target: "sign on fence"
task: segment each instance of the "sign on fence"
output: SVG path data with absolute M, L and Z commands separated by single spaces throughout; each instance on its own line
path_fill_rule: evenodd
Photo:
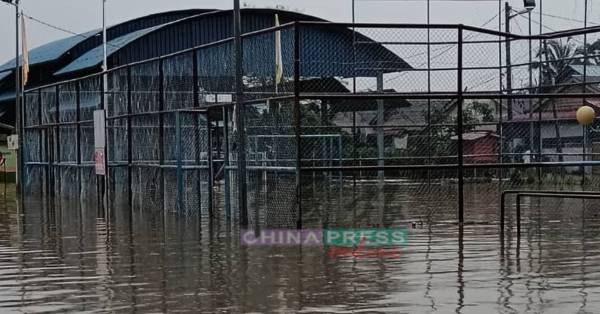
M 7 137 L 7 145 L 9 150 L 17 150 L 19 149 L 18 144 L 18 135 L 11 135 Z
M 94 157 L 95 165 L 95 169 L 96 175 L 100 175 L 102 176 L 106 175 L 105 163 L 105 159 L 104 148 L 96 148 L 95 151 Z
M 106 175 L 105 158 L 105 148 L 106 144 L 105 133 L 106 128 L 105 119 L 105 114 L 104 110 L 94 110 L 94 133 L 95 151 L 94 155 L 95 167 L 95 171 L 97 175 Z

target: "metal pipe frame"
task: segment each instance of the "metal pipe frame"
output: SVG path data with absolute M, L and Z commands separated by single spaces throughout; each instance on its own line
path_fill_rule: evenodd
M 500 210 L 500 231 L 502 236 L 504 232 L 505 222 L 505 218 L 506 196 L 513 194 L 532 194 L 555 195 L 560 195 L 579 196 L 577 195 L 591 196 L 600 195 L 600 192 L 592 191 L 573 191 L 551 190 L 506 190 L 501 193 Z M 518 205 L 517 216 L 520 217 L 520 205 Z M 520 231 L 520 221 L 518 221 L 518 228 Z M 519 203 L 518 198 L 517 203 Z
M 520 248 L 521 226 L 521 198 L 524 197 L 549 198 L 558 198 L 581 199 L 600 199 L 600 192 L 580 192 L 566 193 L 566 191 L 556 191 L 547 193 L 539 192 L 523 192 L 517 193 L 516 200 L 516 209 L 517 231 L 517 252 Z M 503 239 L 503 232 L 501 235 Z
M 391 170 L 425 170 L 448 169 L 458 169 L 459 165 L 457 162 L 452 164 L 439 164 L 403 165 L 368 166 L 342 166 L 302 167 L 301 172 L 319 171 L 368 171 Z M 522 169 L 540 167 L 551 168 L 567 167 L 572 166 L 600 166 L 600 161 L 588 161 L 584 162 L 552 162 L 530 163 L 505 163 L 501 164 L 493 163 L 469 164 L 465 164 L 462 166 L 466 169 L 483 169 L 506 168 L 520 168 Z

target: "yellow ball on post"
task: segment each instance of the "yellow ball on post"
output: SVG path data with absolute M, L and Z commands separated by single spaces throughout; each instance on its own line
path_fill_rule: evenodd
M 578 123 L 585 126 L 593 123 L 595 118 L 595 112 L 593 108 L 589 106 L 581 106 L 577 111 L 576 116 Z

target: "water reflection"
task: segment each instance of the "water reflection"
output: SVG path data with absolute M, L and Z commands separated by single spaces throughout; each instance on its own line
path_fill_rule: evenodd
M 330 258 L 321 247 L 247 247 L 240 245 L 235 228 L 221 224 L 199 226 L 198 221 L 166 216 L 159 212 L 112 210 L 106 219 L 99 219 L 97 209 L 68 200 L 60 200 L 52 210 L 30 199 L 22 215 L 15 205 L 14 195 L 8 195 L 0 207 L 0 311 L 50 312 L 73 311 L 128 312 L 270 312 L 283 313 L 346 312 L 357 311 L 399 313 L 480 313 L 484 312 L 519 313 L 523 312 L 588 313 L 600 312 L 600 242 L 597 237 L 600 227 L 597 210 L 600 203 L 591 201 L 523 199 L 523 234 L 519 251 L 515 231 L 514 209 L 510 210 L 505 242 L 498 239 L 498 186 L 466 188 L 468 209 L 465 213 L 470 222 L 462 228 L 453 223 L 456 212 L 452 187 L 441 186 L 424 188 L 399 185 L 351 185 L 343 186 L 343 198 L 339 189 L 316 189 L 306 197 L 319 199 L 319 192 L 331 196 L 324 202 L 311 204 L 306 214 L 308 227 L 345 225 L 364 226 L 411 226 L 408 246 L 403 248 L 400 259 Z

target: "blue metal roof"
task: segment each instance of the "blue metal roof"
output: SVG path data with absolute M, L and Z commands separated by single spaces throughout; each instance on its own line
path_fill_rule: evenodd
M 10 92 L 6 92 L 0 93 L 0 102 L 10 101 L 14 101 L 15 97 L 15 92 L 13 91 L 8 91 Z
M 362 49 L 353 54 L 353 31 L 346 28 L 329 29 L 325 27 L 303 27 L 301 33 L 301 56 L 305 61 L 302 68 L 302 76 L 338 76 L 349 77 L 354 75 L 365 76 L 375 76 L 380 71 L 385 73 L 403 71 L 412 68 L 402 58 L 379 44 L 366 49 Z M 230 31 L 227 27 L 230 23 L 231 15 L 229 11 L 214 11 L 184 18 L 152 27 L 128 34 L 109 42 L 108 57 L 113 56 L 113 62 L 120 65 L 171 53 L 205 43 L 211 42 L 231 36 Z M 274 72 L 274 57 L 263 51 L 275 52 L 274 36 L 259 36 L 261 40 L 250 40 L 245 46 L 259 45 L 256 49 L 244 49 L 244 59 L 249 60 L 246 71 L 258 75 L 266 75 Z M 274 26 L 274 14 L 279 12 L 286 23 L 286 19 L 320 20 L 317 18 L 289 12 L 265 9 L 246 9 L 242 12 L 245 32 Z M 94 68 L 102 63 L 103 53 L 103 46 L 98 46 L 53 74 L 62 75 Z M 284 62 L 292 62 L 293 47 L 292 32 L 282 32 L 282 39 Z M 373 41 L 362 34 L 358 34 L 357 39 L 363 41 Z M 293 69 L 293 64 L 284 64 L 285 69 Z M 354 69 L 353 62 L 360 64 L 359 68 Z M 215 60 L 222 62 L 220 54 Z M 336 60 L 335 64 L 330 60 Z
M 82 70 L 96 66 L 102 62 L 103 56 L 103 46 L 101 45 L 89 51 L 65 67 L 54 73 L 54 75 L 59 75 Z M 131 42 L 147 34 L 162 26 L 160 25 L 136 31 L 117 38 L 109 41 L 107 44 L 107 55 L 109 56 Z
M 69 37 L 40 46 L 29 51 L 29 64 L 32 65 L 39 64 L 55 60 L 79 43 L 92 36 L 100 32 L 98 30 L 94 30 L 78 35 Z M 0 72 L 5 70 L 14 69 L 15 63 L 14 58 L 0 67 Z
M 85 42 L 88 39 L 100 34 L 101 29 L 97 29 L 85 33 L 54 41 L 30 50 L 29 53 L 29 61 L 30 65 L 34 65 L 54 61 L 61 57 L 70 50 Z M 116 36 L 120 36 L 133 30 L 139 30 L 139 27 L 145 28 L 151 26 L 155 26 L 170 21 L 176 20 L 186 16 L 213 11 L 212 9 L 186 9 L 152 14 L 144 16 L 118 24 L 109 27 L 107 31 L 109 38 Z M 14 69 L 15 62 L 14 58 L 0 66 L 0 72 L 10 69 Z M 81 48 L 85 50 L 87 46 Z M 2 79 L 0 74 L 0 80 Z
M 107 57 L 108 57 L 130 43 L 158 29 L 187 20 L 191 20 L 198 17 L 211 15 L 218 12 L 222 12 L 219 10 L 198 10 L 199 13 L 189 16 L 154 26 L 129 33 L 108 42 L 107 45 Z M 69 64 L 65 67 L 54 73 L 54 75 L 60 75 L 87 69 L 97 66 L 102 63 L 103 55 L 103 46 L 99 45 L 86 53 Z
M 11 74 L 12 74 L 13 71 L 10 70 L 5 72 L 0 72 L 0 81 L 5 78 L 9 76 Z

